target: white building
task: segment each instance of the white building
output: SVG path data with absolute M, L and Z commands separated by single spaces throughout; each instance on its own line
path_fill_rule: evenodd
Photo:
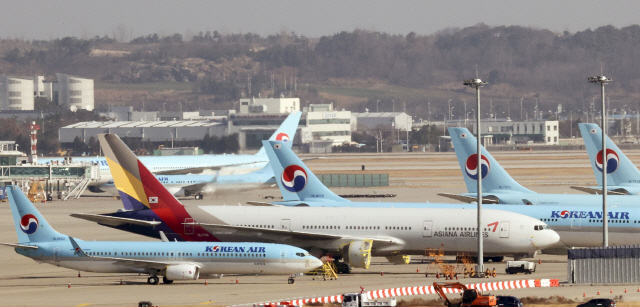
M 312 134 L 312 140 L 331 140 L 333 146 L 351 142 L 351 111 L 341 111 L 333 109 L 333 103 L 329 104 L 312 104 L 305 108 L 306 114 L 306 124 Z M 307 142 L 311 142 L 309 139 Z
M 34 110 L 34 83 L 33 79 L 16 77 L 3 75 L 0 75 L 0 109 L 5 110 Z
M 94 81 L 91 79 L 87 79 L 75 76 L 57 73 L 56 75 L 57 79 L 57 87 L 54 83 L 54 97 L 57 90 L 57 104 L 63 106 L 67 106 L 72 110 L 84 109 L 89 111 L 94 109 Z
M 399 112 L 359 113 L 352 113 L 351 128 L 352 131 L 383 130 L 395 130 L 406 131 L 411 130 L 412 124 L 412 117 L 403 112 Z
M 492 144 L 519 144 L 542 143 L 549 145 L 559 145 L 559 121 L 527 121 L 523 122 L 501 121 L 482 121 L 482 135 L 492 135 Z M 476 124 L 474 122 L 473 127 L 473 133 L 477 134 Z
M 245 99 L 240 99 L 239 104 L 239 114 L 259 113 L 278 114 L 290 113 L 296 111 L 300 111 L 300 98 L 247 98 Z

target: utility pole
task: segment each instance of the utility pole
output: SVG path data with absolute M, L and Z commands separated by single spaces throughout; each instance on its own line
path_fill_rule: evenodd
M 474 88 L 476 89 L 477 111 L 476 115 L 477 133 L 477 153 L 476 157 L 477 183 L 477 224 L 478 246 L 478 267 L 477 272 L 480 273 L 476 276 L 484 276 L 483 259 L 483 226 L 481 217 L 482 209 L 482 177 L 487 174 L 482 172 L 481 133 L 480 91 L 479 88 L 487 83 L 478 78 L 475 79 L 464 80 L 463 84 Z
M 521 98 L 521 102 L 520 100 L 521 104 L 520 115 L 520 119 L 522 122 L 523 117 L 522 116 L 523 100 L 525 98 Z
M 601 110 L 602 114 L 601 118 L 602 120 L 602 151 L 601 149 L 602 157 L 602 169 L 601 167 L 602 176 L 603 216 L 603 247 L 608 247 L 608 223 L 607 200 L 607 174 L 608 172 L 607 165 L 606 130 L 607 120 L 605 102 L 605 84 L 606 84 L 612 81 L 604 76 L 596 76 L 594 77 L 589 77 L 588 80 L 591 83 L 600 83 L 601 87 Z

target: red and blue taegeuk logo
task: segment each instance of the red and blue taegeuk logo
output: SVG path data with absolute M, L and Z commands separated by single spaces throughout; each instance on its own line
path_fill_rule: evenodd
M 465 166 L 465 172 L 470 178 L 474 180 L 478 180 L 478 171 L 477 154 L 472 154 L 467 158 Z M 482 177 L 480 178 L 484 179 L 487 175 L 490 169 L 490 164 L 486 156 L 482 155 L 481 158 L 481 162 L 480 166 Z
M 281 132 L 276 136 L 276 140 L 286 142 L 284 143 L 289 142 L 290 138 L 289 138 L 288 134 Z
M 297 165 L 288 165 L 284 170 L 281 177 L 281 181 L 284 187 L 287 191 L 296 193 L 302 191 L 306 185 L 307 181 L 307 175 L 304 169 Z
M 25 214 L 27 215 L 22 216 L 20 223 L 20 227 L 23 232 L 27 234 L 33 234 L 37 229 L 39 225 L 39 221 L 38 220 L 34 215 L 30 214 Z
M 607 174 L 610 174 L 616 171 L 619 165 L 619 157 L 615 151 L 607 148 L 606 150 L 607 166 L 606 165 L 607 170 Z M 603 167 L 603 163 L 602 150 L 600 150 L 597 154 L 595 164 L 597 169 L 601 172 L 602 172 Z

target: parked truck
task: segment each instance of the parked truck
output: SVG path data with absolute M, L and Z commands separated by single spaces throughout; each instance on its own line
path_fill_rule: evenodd
M 392 298 L 387 301 L 372 301 L 367 298 L 367 296 L 360 293 L 348 293 L 343 295 L 343 300 L 342 307 L 395 307 L 397 302 L 395 298 Z
M 515 274 L 519 273 L 530 274 L 536 271 L 536 265 L 534 262 L 524 261 L 507 261 L 506 271 L 505 269 L 506 274 Z

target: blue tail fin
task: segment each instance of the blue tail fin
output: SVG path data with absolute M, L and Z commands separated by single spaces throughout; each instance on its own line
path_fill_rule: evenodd
M 6 186 L 6 196 L 8 197 L 16 230 L 18 237 L 20 243 L 35 242 L 53 242 L 57 238 L 67 238 L 67 236 L 59 233 L 54 230 L 36 208 L 33 204 L 19 188 L 19 186 Z
M 607 181 L 609 185 L 626 185 L 631 184 L 636 185 L 640 184 L 640 171 L 629 159 L 607 136 L 606 140 L 607 152 Z M 581 132 L 594 174 L 597 180 L 599 186 L 602 186 L 602 130 L 598 125 L 590 123 L 579 124 Z
M 457 158 L 469 193 L 477 193 L 477 179 L 478 174 L 477 161 L 477 142 L 475 137 L 465 128 L 448 128 Z M 481 165 L 482 171 L 482 188 L 483 192 L 504 193 L 516 192 L 521 193 L 536 193 L 523 187 L 511 177 L 489 153 L 482 147 L 482 161 Z
M 263 141 L 263 148 L 265 148 L 278 186 L 285 201 L 337 201 L 350 202 L 340 197 L 327 188 L 295 154 L 283 141 Z
M 294 111 L 285 119 L 277 130 L 273 133 L 269 139 L 271 142 L 276 140 L 286 142 L 290 148 L 293 143 L 299 124 L 302 114 L 302 112 Z M 263 144 L 263 146 L 256 155 L 261 155 L 265 154 L 265 149 Z

